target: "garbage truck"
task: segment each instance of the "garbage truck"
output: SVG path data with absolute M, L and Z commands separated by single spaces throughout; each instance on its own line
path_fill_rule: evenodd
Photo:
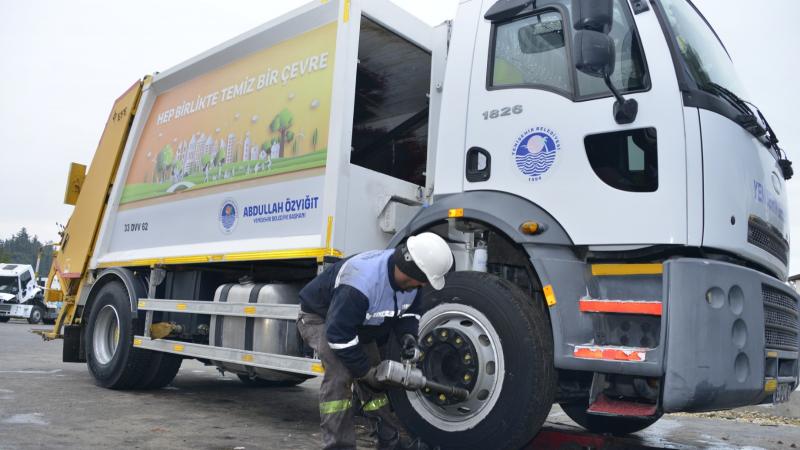
M 65 302 L 55 327 L 44 338 L 63 338 L 63 361 L 84 362 L 98 385 L 113 389 L 156 389 L 172 381 L 183 359 L 194 358 L 262 386 L 291 386 L 324 374 L 324 367 L 297 334 L 298 290 L 327 266 L 362 251 L 396 247 L 412 235 L 430 231 L 446 239 L 456 259 L 444 289 L 424 293 L 419 332 L 422 356 L 416 366 L 428 381 L 467 390 L 468 396 L 450 397 L 400 389 L 390 391 L 392 408 L 411 434 L 442 448 L 519 448 L 537 433 L 554 403 L 587 430 L 621 434 L 643 430 L 666 413 L 716 410 L 786 400 L 798 384 L 798 294 L 786 283 L 790 248 L 786 183 L 793 169 L 764 115 L 749 101 L 724 44 L 689 0 L 463 0 L 454 19 L 433 28 L 385 0 L 324 0 L 312 2 L 175 66 L 135 82 L 114 104 L 90 167 L 73 164 L 64 201 L 76 205 L 62 236 L 49 278 L 60 282 L 45 298 Z

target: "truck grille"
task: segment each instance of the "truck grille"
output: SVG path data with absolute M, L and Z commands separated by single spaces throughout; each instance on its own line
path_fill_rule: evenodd
M 780 349 L 792 351 L 797 351 L 799 342 L 798 335 L 800 331 L 798 317 L 798 304 L 794 297 L 772 286 L 762 285 L 762 294 L 764 305 L 765 329 L 765 342 L 767 348 Z
M 789 248 L 789 244 L 778 231 L 762 220 L 755 217 L 750 217 L 748 224 L 748 235 L 747 239 L 748 243 L 756 246 L 776 257 L 785 264 L 788 264 Z

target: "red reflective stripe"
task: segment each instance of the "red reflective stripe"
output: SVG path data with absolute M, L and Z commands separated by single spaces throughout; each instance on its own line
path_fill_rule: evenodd
M 594 346 L 576 346 L 574 350 L 574 356 L 578 358 L 626 361 L 632 361 L 639 362 L 645 360 L 647 349 L 639 348 L 610 347 Z
M 637 314 L 662 316 L 662 303 L 657 301 L 638 301 L 606 300 L 582 299 L 579 303 L 581 313 L 582 312 L 617 313 Z

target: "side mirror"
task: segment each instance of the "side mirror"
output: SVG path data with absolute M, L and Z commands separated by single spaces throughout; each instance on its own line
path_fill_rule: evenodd
M 611 38 L 607 35 L 597 31 L 583 30 L 575 32 L 574 45 L 574 54 L 576 69 L 588 75 L 599 78 L 609 77 L 614 72 L 615 64 L 615 47 Z
M 588 30 L 595 31 L 606 34 L 610 32 L 613 21 L 613 0 L 577 0 L 573 5 L 574 27 L 577 30 Z
M 610 78 L 614 71 L 615 65 L 615 45 L 609 36 L 598 31 L 586 30 L 580 30 L 575 33 L 574 44 L 574 57 L 576 69 L 590 76 L 602 78 L 609 89 L 617 99 L 613 108 L 613 113 L 615 120 L 618 124 L 628 124 L 634 121 L 638 113 L 638 103 L 633 99 L 625 99 L 614 86 Z
M 518 33 L 518 41 L 522 52 L 526 54 L 535 54 L 565 47 L 563 23 L 559 20 L 553 20 L 545 22 L 539 22 L 519 28 Z

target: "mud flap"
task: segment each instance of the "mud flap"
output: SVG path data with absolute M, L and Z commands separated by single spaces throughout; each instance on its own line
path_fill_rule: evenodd
M 86 363 L 85 349 L 82 344 L 81 339 L 82 330 L 80 325 L 66 325 L 64 328 L 63 338 L 62 361 L 66 362 Z

